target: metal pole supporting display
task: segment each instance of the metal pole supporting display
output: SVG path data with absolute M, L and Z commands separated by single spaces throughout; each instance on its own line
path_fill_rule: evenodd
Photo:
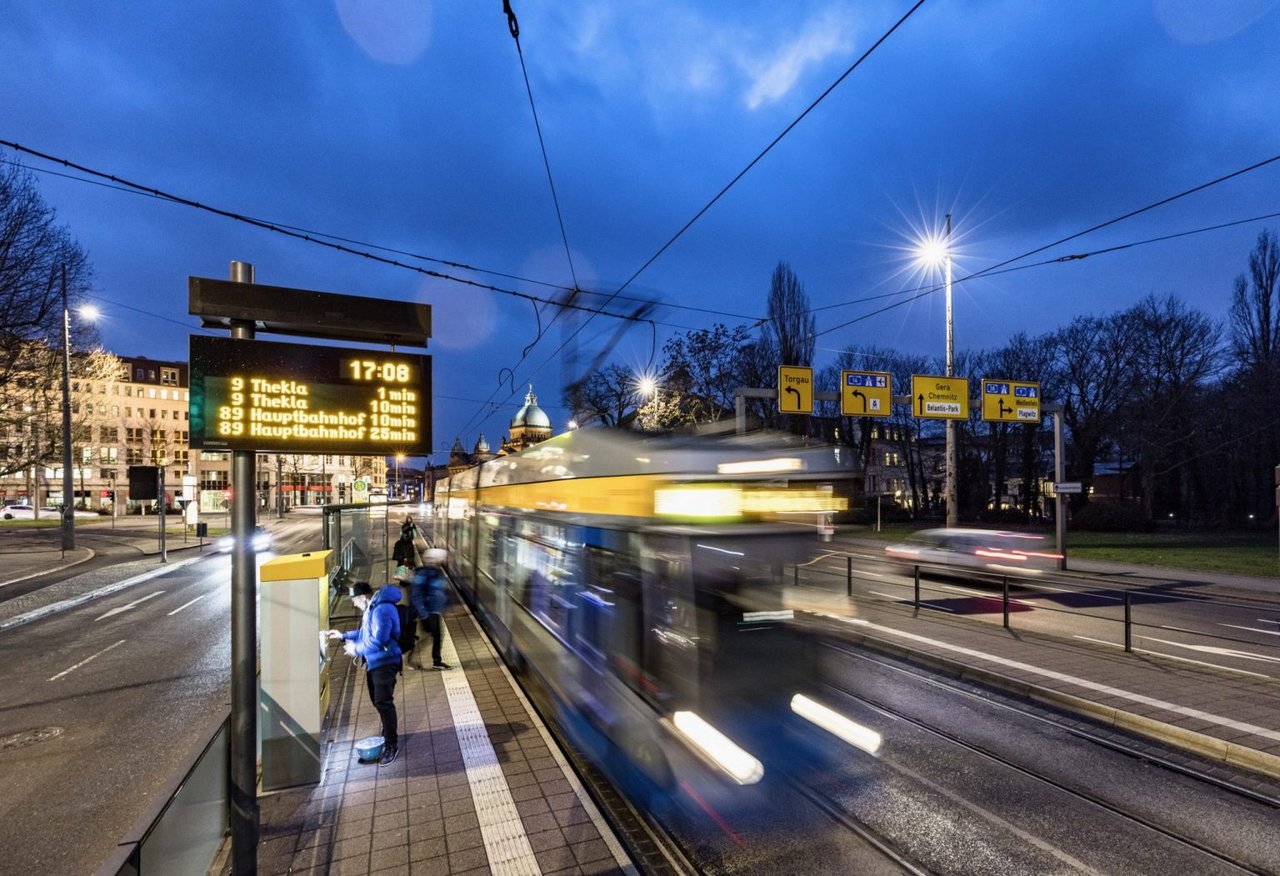
M 232 452 L 232 472 L 231 529 L 232 533 L 231 646 L 232 654 L 230 767 L 232 876 L 255 876 L 260 817 L 256 794 L 257 725 L 256 630 L 256 565 L 251 533 L 254 525 L 256 498 L 256 452 L 238 450 Z M 231 264 L 231 281 L 254 283 L 253 265 L 233 260 Z M 249 341 L 254 338 L 253 323 L 232 323 L 232 338 Z

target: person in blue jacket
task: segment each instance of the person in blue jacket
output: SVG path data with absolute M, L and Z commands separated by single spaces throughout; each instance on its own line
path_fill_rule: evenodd
M 448 602 L 447 580 L 442 567 L 447 560 L 447 551 L 440 548 L 430 548 L 424 555 L 425 564 L 414 571 L 410 585 L 411 601 L 416 616 L 421 619 L 424 631 L 432 636 L 432 660 L 434 669 L 445 670 L 453 668 L 442 660 L 443 624 L 442 614 Z M 421 669 L 421 657 L 416 668 Z
M 399 617 L 396 607 L 402 596 L 401 590 L 393 585 L 384 586 L 375 592 L 368 582 L 355 582 L 348 591 L 353 605 L 363 612 L 359 628 L 345 633 L 335 629 L 327 631 L 330 639 L 343 639 L 345 654 L 365 662 L 367 687 L 371 702 L 381 718 L 384 744 L 378 765 L 388 765 L 395 760 L 398 752 L 397 715 L 394 699 L 395 680 L 401 669 L 402 654 L 398 643 Z

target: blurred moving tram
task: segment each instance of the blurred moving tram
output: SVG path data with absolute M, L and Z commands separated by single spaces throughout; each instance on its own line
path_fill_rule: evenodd
M 814 670 L 813 641 L 783 604 L 784 566 L 812 558 L 832 514 L 847 505 L 839 493 L 854 471 L 847 449 L 801 444 L 788 436 L 648 439 L 602 430 L 578 430 L 452 476 L 436 486 L 436 533 L 450 548 L 451 573 L 509 664 L 534 673 L 554 698 L 563 730 L 616 781 L 648 801 L 679 786 L 702 797 L 758 783 L 775 758 L 790 756 L 794 746 L 777 721 L 797 722 L 873 752 L 879 740 L 822 704 Z

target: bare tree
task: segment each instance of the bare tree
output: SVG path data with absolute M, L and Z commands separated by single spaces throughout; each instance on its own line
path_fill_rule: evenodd
M 615 363 L 590 372 L 584 380 L 566 390 L 564 398 L 578 420 L 584 423 L 593 418 L 607 427 L 621 427 L 629 416 L 633 418 L 640 401 L 637 397 L 637 379 L 633 373 Z
M 738 370 L 740 351 L 748 339 L 748 329 L 742 326 L 731 329 L 717 322 L 711 329 L 693 330 L 670 339 L 664 347 L 666 359 L 662 372 L 663 391 L 677 391 L 683 402 L 680 419 L 691 424 L 717 422 L 734 410 L 734 389 L 741 385 Z
M 1262 369 L 1267 372 L 1274 372 L 1280 353 L 1280 304 L 1275 300 L 1280 288 L 1280 248 L 1275 233 L 1265 229 L 1259 236 L 1254 249 L 1250 254 L 1248 276 L 1241 274 L 1236 277 L 1230 315 L 1232 350 L 1240 367 L 1246 369 Z
M 74 304 L 83 298 L 89 287 L 91 271 L 86 254 L 72 238 L 66 228 L 56 223 L 56 214 L 42 199 L 29 172 L 19 167 L 9 166 L 0 169 L 0 395 L 15 373 L 29 374 L 32 364 L 29 352 L 31 343 L 42 343 L 49 347 L 60 347 L 62 335 L 62 285 L 64 272 L 68 298 Z M 75 324 L 75 347 L 82 349 L 91 346 L 95 337 L 91 326 Z

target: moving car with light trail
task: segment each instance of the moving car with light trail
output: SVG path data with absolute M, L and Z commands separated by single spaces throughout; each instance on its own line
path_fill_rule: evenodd
M 1039 574 L 1056 568 L 1061 555 L 1045 549 L 1043 536 L 1032 533 L 955 528 L 936 528 L 914 533 L 902 542 L 888 545 L 884 550 L 886 557 L 915 564 L 946 566 L 980 570 L 997 574 Z

